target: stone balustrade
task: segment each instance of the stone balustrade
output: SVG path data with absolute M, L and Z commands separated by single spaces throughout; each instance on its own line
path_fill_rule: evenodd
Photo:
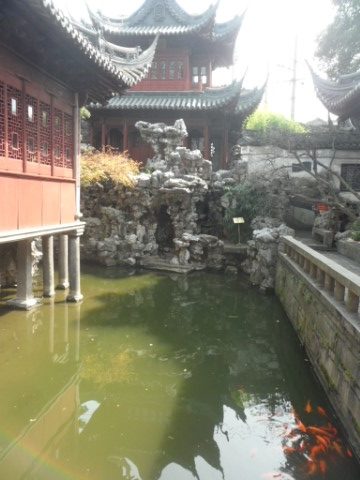
M 284 246 L 284 253 L 292 260 L 322 288 L 324 288 L 337 302 L 344 302 L 346 308 L 349 313 L 358 313 L 359 309 L 360 285 L 360 276 L 348 270 L 335 262 L 290 236 L 283 236 Z

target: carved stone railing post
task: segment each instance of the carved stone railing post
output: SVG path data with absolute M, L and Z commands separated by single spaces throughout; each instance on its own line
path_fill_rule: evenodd
M 359 296 L 354 293 L 350 290 L 348 290 L 348 293 L 346 301 L 346 307 L 348 311 L 353 313 L 358 312 L 359 306 Z
M 335 281 L 334 296 L 336 300 L 342 302 L 344 299 L 345 292 L 345 288 L 342 284 L 337 281 Z
M 335 282 L 333 278 L 328 274 L 325 274 L 325 289 L 332 295 L 334 295 L 334 288 Z

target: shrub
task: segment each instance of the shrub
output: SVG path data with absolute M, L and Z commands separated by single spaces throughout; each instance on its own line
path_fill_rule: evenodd
M 81 119 L 86 120 L 90 119 L 91 115 L 90 111 L 85 107 L 81 107 L 80 110 L 80 115 Z
M 351 238 L 356 241 L 360 241 L 360 219 L 358 219 L 353 222 L 351 226 Z
M 130 158 L 126 152 L 122 153 L 116 153 L 113 151 L 109 150 L 105 152 L 91 151 L 83 153 L 81 159 L 81 181 L 83 186 L 88 186 L 95 183 L 104 183 L 108 181 L 112 181 L 116 184 L 120 184 L 129 187 L 134 187 L 134 176 L 139 173 L 139 164 Z
M 229 206 L 225 211 L 224 222 L 225 228 L 230 238 L 234 240 L 237 238 L 237 226 L 233 222 L 233 217 L 243 217 L 245 221 L 245 224 L 241 226 L 242 237 L 248 238 L 251 232 L 250 223 L 257 216 L 267 216 L 270 212 L 270 208 L 267 196 L 265 185 L 250 183 L 248 181 L 229 188 L 225 195 L 227 201 Z
M 307 132 L 304 126 L 297 122 L 288 119 L 282 115 L 258 110 L 248 117 L 244 125 L 245 129 L 252 130 L 265 134 L 266 134 L 276 131 L 274 132 L 285 134 L 303 134 Z

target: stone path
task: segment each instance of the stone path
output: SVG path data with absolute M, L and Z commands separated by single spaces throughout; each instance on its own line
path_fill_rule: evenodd
M 323 255 L 333 261 L 337 263 L 343 267 L 360 276 L 360 264 L 349 258 L 339 253 L 335 250 L 330 250 L 324 249 L 323 245 L 315 240 L 311 236 L 311 232 L 296 232 L 296 238 L 308 246 L 318 251 Z

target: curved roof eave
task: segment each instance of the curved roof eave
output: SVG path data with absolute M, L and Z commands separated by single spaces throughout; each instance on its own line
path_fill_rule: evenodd
M 345 118 L 350 117 L 352 112 L 359 109 L 360 103 L 360 72 L 340 77 L 338 82 L 335 82 L 324 79 L 314 72 L 310 65 L 308 65 L 311 72 L 316 93 L 319 99 L 327 109 L 330 112 Z
M 237 15 L 232 19 L 226 22 L 222 23 L 215 23 L 214 27 L 213 36 L 214 40 L 221 40 L 228 37 L 236 37 L 239 31 L 243 21 L 246 11 L 241 16 Z
M 261 101 L 266 87 L 267 80 L 261 88 L 255 88 L 251 90 L 246 90 L 240 94 L 234 113 L 238 115 L 249 115 L 254 112 L 259 105 Z
M 98 11 L 95 13 L 87 6 L 88 12 L 92 22 L 99 28 L 107 33 L 115 35 L 124 35 L 128 36 L 133 35 L 144 36 L 155 35 L 158 33 L 162 35 L 174 35 L 197 32 L 207 27 L 211 26 L 211 32 L 214 28 L 216 12 L 218 7 L 218 2 L 207 9 L 203 14 L 197 15 L 190 15 L 178 5 L 175 0 L 163 0 L 163 4 L 169 14 L 174 20 L 172 24 L 161 24 L 161 22 L 155 22 L 151 24 L 142 23 L 148 18 L 155 6 L 158 0 L 145 0 L 144 4 L 135 12 L 130 17 L 116 19 L 108 17 Z
M 73 22 L 55 5 L 53 0 L 35 0 L 44 6 L 67 36 L 71 37 L 76 47 L 84 53 L 90 61 L 94 63 L 106 73 L 111 75 L 117 81 L 123 82 L 124 86 L 131 86 L 143 79 L 146 75 L 150 66 L 155 53 L 158 38 L 157 36 L 151 46 L 139 56 L 137 60 L 133 62 L 129 61 L 124 62 L 119 61 L 119 57 L 111 57 L 102 53 L 98 48 L 94 46 L 86 36 L 74 26 Z
M 202 92 L 197 91 L 179 92 L 127 92 L 125 95 L 112 97 L 105 106 L 98 104 L 91 104 L 90 107 L 95 109 L 116 110 L 152 110 L 150 109 L 165 110 L 198 111 L 214 111 L 226 107 L 239 98 L 242 86 L 242 82 L 237 81 L 226 87 L 214 89 L 208 89 Z

